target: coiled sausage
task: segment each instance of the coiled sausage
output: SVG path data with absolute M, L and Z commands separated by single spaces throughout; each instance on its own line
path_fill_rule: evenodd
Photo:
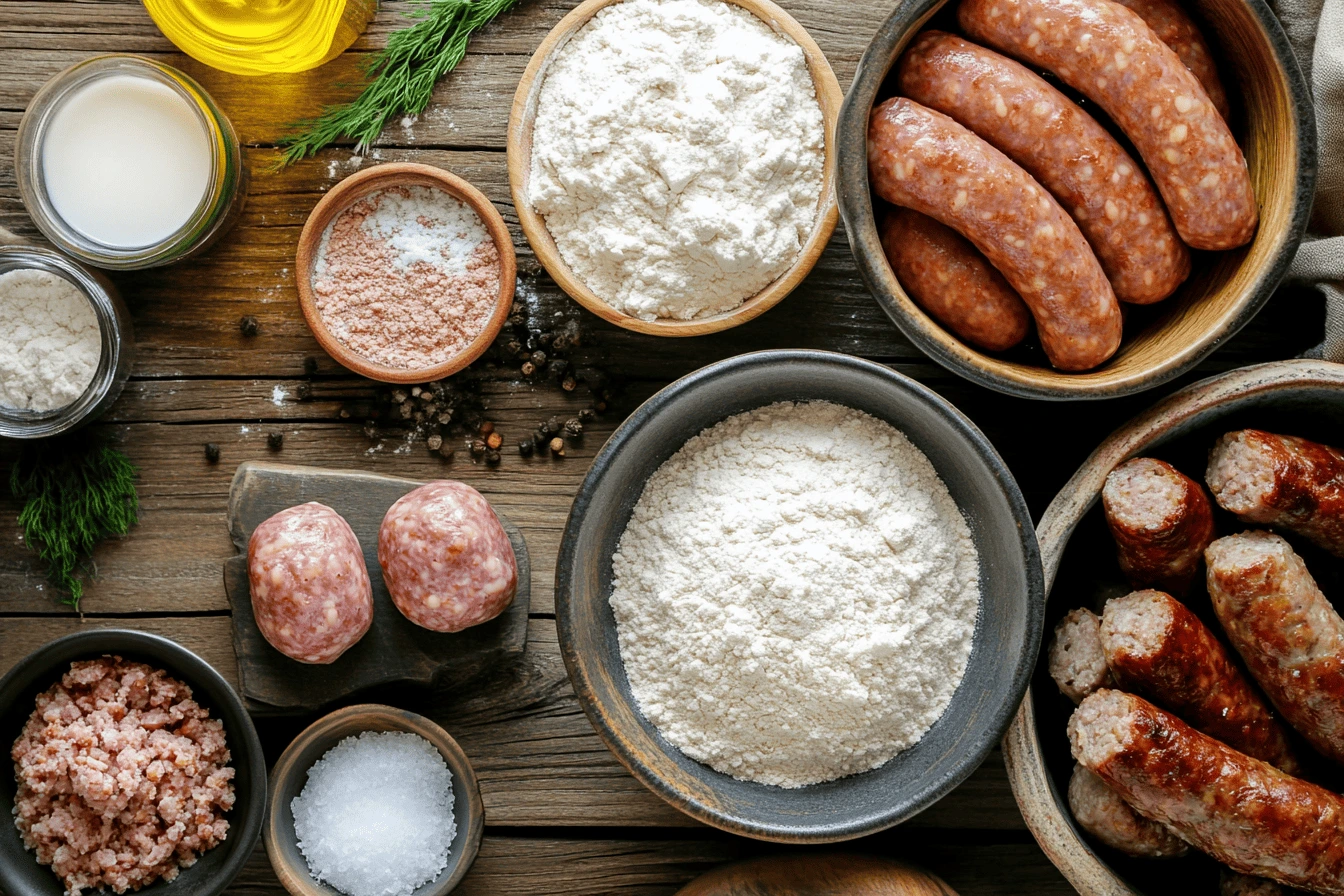
M 1122 327 L 1119 305 L 1099 263 L 1076 224 L 1033 178 L 1000 152 L 952 119 L 906 98 L 893 98 L 873 109 L 868 134 L 869 171 L 874 190 L 883 199 L 933 217 L 967 237 L 1003 275 L 1032 312 L 1043 349 L 1053 366 L 1066 371 L 1088 370 L 1106 361 L 1119 347 Z
M 1190 273 L 1190 253 L 1176 233 L 1157 194 L 1141 168 L 1098 123 L 1046 81 L 1022 65 L 995 52 L 941 31 L 927 31 L 918 36 L 902 57 L 898 70 L 898 89 L 903 95 L 951 117 L 1020 164 L 1070 212 L 1098 257 L 1119 300 L 1146 305 L 1168 297 Z
M 1159 189 L 1178 233 L 1187 244 L 1198 249 L 1218 250 L 1238 247 L 1252 240 L 1259 216 L 1245 160 L 1227 125 L 1197 79 L 1169 47 L 1162 43 L 1137 14 L 1111 0 L 960 0 L 959 23 L 970 36 L 1033 65 L 1048 69 L 1103 108 L 1135 146 Z

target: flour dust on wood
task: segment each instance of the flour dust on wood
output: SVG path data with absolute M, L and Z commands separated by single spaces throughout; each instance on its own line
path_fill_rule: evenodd
M 726 419 L 690 440 L 651 476 L 613 556 L 613 608 L 625 670 L 641 712 L 683 753 L 735 778 L 793 788 L 873 769 L 918 742 L 944 712 L 967 667 L 980 600 L 978 557 L 967 523 L 928 459 L 895 428 L 869 415 L 830 403 L 778 403 Z

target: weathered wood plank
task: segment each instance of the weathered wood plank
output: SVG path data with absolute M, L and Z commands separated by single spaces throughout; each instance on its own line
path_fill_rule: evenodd
M 555 624 L 549 619 L 532 619 L 523 659 L 464 686 L 446 686 L 433 691 L 397 687 L 375 692 L 368 699 L 400 705 L 434 718 L 462 744 L 478 774 L 490 824 L 510 826 L 700 826 L 649 792 L 619 764 L 592 730 L 569 684 L 559 652 Z M 227 616 L 76 619 L 68 617 L 13 617 L 0 619 L 0 675 L 35 648 L 63 634 L 85 627 L 124 627 L 141 629 L 172 637 L 203 656 L 236 685 L 237 673 Z M 909 824 L 914 827 L 1023 830 L 1023 824 L 1007 782 L 1000 755 L 996 751 L 961 787 Z M 264 721 L 259 727 L 271 761 L 311 716 L 280 724 Z

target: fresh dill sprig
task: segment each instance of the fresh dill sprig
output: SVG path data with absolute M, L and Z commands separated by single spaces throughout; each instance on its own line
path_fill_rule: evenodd
M 106 537 L 125 535 L 138 518 L 138 498 L 135 487 L 136 470 L 125 455 L 114 447 L 80 434 L 26 446 L 11 468 L 10 485 L 13 495 L 25 503 L 19 517 L 26 543 L 46 565 L 50 583 L 69 596 L 63 601 L 77 609 L 84 590 L 79 573 L 86 570 L 95 545 Z
M 342 137 L 354 138 L 359 153 L 373 143 L 393 116 L 418 115 L 429 105 L 436 82 L 462 62 L 471 35 L 516 4 L 519 0 L 430 0 L 410 14 L 415 23 L 390 34 L 386 47 L 370 59 L 364 72 L 370 81 L 355 101 L 328 107 L 316 118 L 294 123 L 295 132 L 278 140 L 285 150 L 278 164 L 281 168 L 312 155 Z

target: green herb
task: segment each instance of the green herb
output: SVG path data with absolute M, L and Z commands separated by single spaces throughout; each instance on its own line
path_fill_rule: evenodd
M 420 114 L 429 105 L 435 83 L 462 61 L 471 35 L 516 4 L 519 0 L 430 0 L 410 14 L 415 23 L 391 34 L 385 47 L 367 63 L 365 74 L 370 81 L 358 98 L 349 103 L 325 108 L 319 117 L 295 123 L 296 132 L 280 139 L 279 145 L 286 148 L 278 166 L 283 167 L 310 156 L 344 136 L 356 139 L 356 152 L 370 146 L 393 116 Z
M 134 484 L 136 471 L 122 451 L 81 434 L 26 446 L 11 468 L 10 483 L 12 494 L 25 503 L 19 518 L 27 545 L 46 563 L 49 582 L 69 596 L 64 602 L 78 609 L 84 588 L 78 572 L 88 571 L 88 562 L 97 543 L 107 537 L 125 535 L 138 518 L 138 500 Z

